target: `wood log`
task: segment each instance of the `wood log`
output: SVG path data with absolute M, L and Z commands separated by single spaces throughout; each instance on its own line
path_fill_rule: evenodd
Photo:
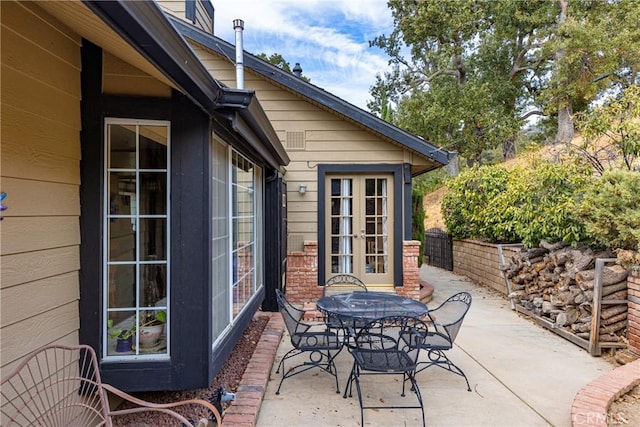
M 529 259 L 543 256 L 544 255 L 549 252 L 547 249 L 540 247 L 534 247 L 536 248 L 531 248 L 527 250 L 526 251 L 526 258 Z
M 580 288 L 584 291 L 593 289 L 595 284 L 595 280 L 589 280 L 587 281 L 583 281 L 580 283 L 579 284 Z M 575 282 L 578 283 L 578 281 Z
M 604 266 L 603 269 L 601 281 L 603 287 L 619 283 L 626 280 L 628 272 L 623 266 L 615 264 L 608 266 Z M 575 279 L 576 283 L 581 284 L 585 283 L 584 287 L 589 285 L 588 289 L 593 287 L 592 283 L 595 279 L 595 269 L 586 270 L 578 271 L 575 275 Z
M 550 243 L 544 240 L 541 240 L 539 244 L 540 247 L 545 249 L 549 252 L 551 252 L 559 250 L 567 246 L 567 244 L 563 242 Z
M 589 332 L 591 329 L 591 323 L 589 322 L 587 323 L 573 323 L 571 326 L 571 330 L 575 332 Z
M 576 273 L 575 278 L 576 283 L 580 284 L 587 281 L 593 281 L 595 278 L 595 269 L 591 269 L 587 270 L 583 270 Z
M 602 296 L 604 297 L 612 294 L 619 291 L 628 289 L 627 288 L 627 279 L 615 284 L 604 286 L 603 285 L 602 292 Z
M 627 321 L 626 319 L 610 325 L 600 327 L 600 334 L 612 334 L 626 328 L 627 326 Z
M 610 306 L 601 310 L 600 315 L 601 319 L 605 320 L 615 316 L 622 313 L 626 313 L 628 309 L 627 305 L 625 304 L 618 304 L 620 305 L 616 305 Z
M 558 314 L 556 318 L 556 326 L 566 326 L 571 324 L 575 324 L 579 316 L 579 313 L 577 309 L 568 309 L 563 312 Z
M 627 319 L 627 314 L 628 313 L 624 312 L 617 315 L 611 317 L 607 319 L 602 319 L 601 324 L 606 326 L 619 322 L 628 320 Z
M 620 337 L 613 335 L 606 334 L 604 335 L 600 335 L 599 337 L 599 341 L 602 342 L 618 342 L 620 341 Z
M 556 266 L 564 266 L 570 259 L 570 255 L 567 250 L 560 250 L 552 254 L 551 258 Z
M 627 297 L 627 289 L 625 289 L 611 294 L 606 297 L 606 300 L 625 300 Z
M 584 339 L 589 340 L 590 338 L 590 332 L 578 332 L 580 333 L 576 333 L 576 337 L 577 336 Z

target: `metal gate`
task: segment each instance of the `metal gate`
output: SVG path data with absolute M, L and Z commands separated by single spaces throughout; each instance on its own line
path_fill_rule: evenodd
M 453 268 L 453 240 L 451 235 L 438 228 L 433 228 L 425 231 L 425 243 L 424 248 L 425 262 L 429 265 L 446 269 L 452 272 Z

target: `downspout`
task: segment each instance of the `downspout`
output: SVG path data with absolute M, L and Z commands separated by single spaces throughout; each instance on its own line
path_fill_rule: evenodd
M 235 32 L 236 52 L 236 83 L 237 89 L 244 89 L 244 76 L 243 53 L 243 34 L 244 24 L 243 20 L 239 19 L 235 19 L 233 22 Z

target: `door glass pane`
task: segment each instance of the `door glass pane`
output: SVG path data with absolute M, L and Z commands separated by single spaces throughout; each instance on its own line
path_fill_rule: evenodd
M 365 181 L 365 229 L 366 233 L 365 240 L 366 244 L 365 253 L 365 272 L 380 274 L 389 272 L 389 246 L 388 211 L 387 178 L 367 178 Z
M 354 273 L 353 254 L 354 237 L 353 222 L 353 179 L 334 178 L 330 180 L 331 196 L 331 216 L 330 220 L 331 228 L 331 273 Z

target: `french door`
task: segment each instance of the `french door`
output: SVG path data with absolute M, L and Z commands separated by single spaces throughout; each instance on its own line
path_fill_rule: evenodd
M 331 175 L 326 177 L 327 198 L 327 205 L 326 225 L 327 247 L 326 279 L 337 273 L 348 273 L 356 275 L 368 284 L 386 284 L 393 283 L 393 177 L 389 175 Z

